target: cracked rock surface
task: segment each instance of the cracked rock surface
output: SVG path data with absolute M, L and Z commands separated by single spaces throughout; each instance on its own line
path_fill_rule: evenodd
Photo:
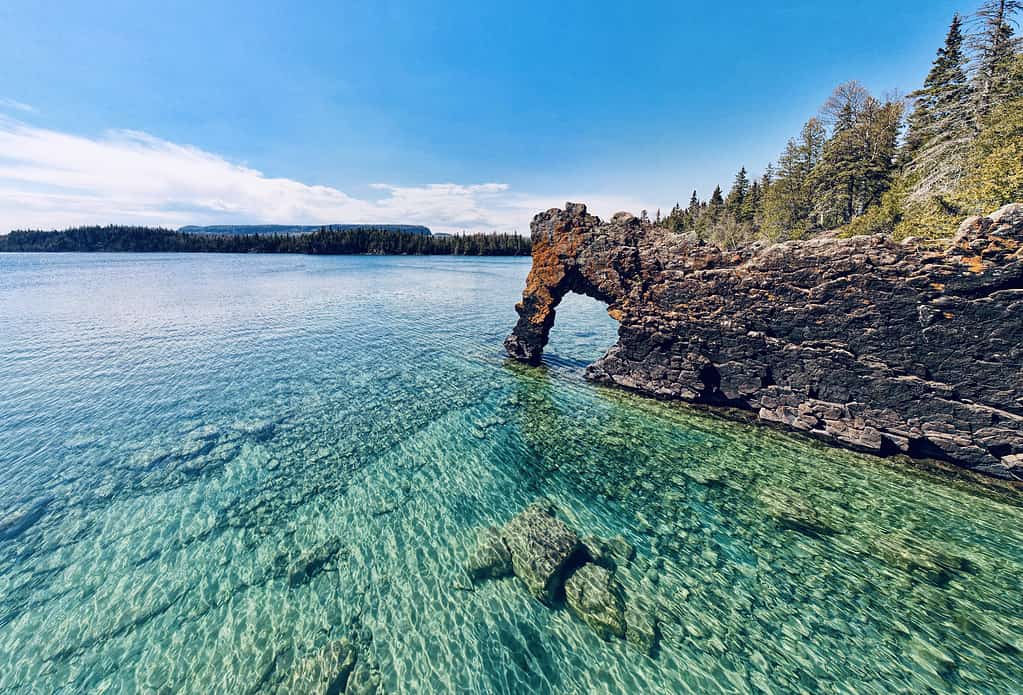
M 731 251 L 647 224 L 624 212 L 605 222 L 587 213 L 585 205 L 570 203 L 537 215 L 532 222 L 533 262 L 522 301 L 516 307 L 520 319 L 504 345 L 513 358 L 537 364 L 555 318 L 555 307 L 569 291 L 601 299 L 620 325 L 618 343 L 586 371 L 588 378 L 662 398 L 733 407 L 846 447 L 884 455 L 902 453 L 915 457 L 938 459 L 1002 478 L 1023 479 L 1023 204 L 1008 205 L 987 217 L 968 218 L 950 243 L 909 240 L 899 243 L 883 235 L 842 238 L 827 236 L 772 245 L 757 244 Z

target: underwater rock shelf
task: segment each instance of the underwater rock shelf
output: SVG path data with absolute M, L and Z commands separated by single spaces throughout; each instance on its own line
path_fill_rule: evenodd
M 841 238 L 829 234 L 812 239 L 726 250 L 619 213 L 607 223 L 587 213 L 585 205 L 570 203 L 537 215 L 532 223 L 533 260 L 515 328 L 504 344 L 511 357 L 538 364 L 555 318 L 555 308 L 568 291 L 584 294 L 607 303 L 608 313 L 620 323 L 618 343 L 586 371 L 588 378 L 658 397 L 748 410 L 762 421 L 782 424 L 843 446 L 882 455 L 899 454 L 946 461 L 985 474 L 1021 481 L 1023 473 L 1023 204 L 1007 205 L 992 215 L 967 219 L 951 243 L 909 239 L 899 243 L 884 235 Z
M 616 569 L 631 562 L 635 556 L 635 549 L 623 538 L 605 539 L 590 537 L 583 539 L 556 516 L 556 508 L 548 500 L 540 500 L 528 506 L 502 528 L 489 527 L 479 530 L 476 546 L 465 566 L 474 583 L 513 576 L 518 578 L 534 598 L 551 608 L 565 607 L 604 640 L 623 639 L 644 654 L 655 656 L 658 647 L 659 635 L 657 619 L 635 601 L 630 600 L 616 575 Z

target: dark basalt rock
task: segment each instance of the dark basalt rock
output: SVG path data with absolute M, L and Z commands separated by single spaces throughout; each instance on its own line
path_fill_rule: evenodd
M 850 448 L 876 453 L 942 459 L 985 474 L 1023 480 L 1023 204 L 1008 205 L 990 216 L 969 218 L 951 242 L 895 241 L 882 235 L 839 238 L 828 236 L 771 245 L 756 244 L 730 252 L 644 223 L 630 215 L 616 215 L 609 223 L 587 213 L 584 205 L 570 204 L 537 215 L 532 222 L 533 262 L 515 328 L 504 344 L 510 356 L 529 363 L 539 362 L 560 300 L 570 291 L 594 297 L 608 304 L 608 313 L 620 323 L 618 343 L 586 371 L 588 378 L 660 397 L 751 410 L 760 420 L 782 424 Z

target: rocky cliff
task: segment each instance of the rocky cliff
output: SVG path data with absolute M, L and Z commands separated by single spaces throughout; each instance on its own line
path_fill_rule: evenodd
M 988 217 L 968 218 L 952 242 L 894 241 L 884 236 L 828 237 L 726 250 L 651 226 L 624 212 L 607 222 L 587 213 L 585 205 L 571 204 L 536 215 L 532 223 L 533 262 L 514 331 L 504 343 L 510 356 L 537 364 L 555 319 L 555 307 L 567 292 L 578 292 L 606 302 L 609 314 L 620 323 L 618 343 L 586 371 L 589 378 L 659 397 L 733 407 L 846 446 L 875 453 L 941 459 L 997 477 L 1023 479 L 1023 205 L 1009 205 Z

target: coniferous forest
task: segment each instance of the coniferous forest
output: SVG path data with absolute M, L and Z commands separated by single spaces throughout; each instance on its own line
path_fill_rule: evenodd
M 687 204 L 677 203 L 666 217 L 658 212 L 654 222 L 677 232 L 689 232 L 727 247 L 758 239 L 773 241 L 801 238 L 836 228 L 846 235 L 885 232 L 900 238 L 950 236 L 965 216 L 990 212 L 1007 203 L 1023 201 L 1023 55 L 1017 30 L 1022 0 L 987 0 L 973 16 L 954 16 L 945 39 L 922 86 L 905 97 L 877 97 L 856 81 L 841 84 L 787 145 L 777 161 L 754 179 L 741 167 L 726 195 L 718 186 L 706 201 L 693 192 Z
M 436 236 L 375 229 L 334 229 L 329 226 L 308 234 L 254 234 L 250 235 L 196 234 L 159 228 L 115 226 L 74 227 L 63 231 L 15 231 L 6 236 L 0 236 L 0 252 L 194 252 L 217 253 L 284 253 L 333 255 L 356 254 L 397 255 L 525 256 L 530 254 L 531 244 L 529 238 L 514 234 L 483 234 Z

